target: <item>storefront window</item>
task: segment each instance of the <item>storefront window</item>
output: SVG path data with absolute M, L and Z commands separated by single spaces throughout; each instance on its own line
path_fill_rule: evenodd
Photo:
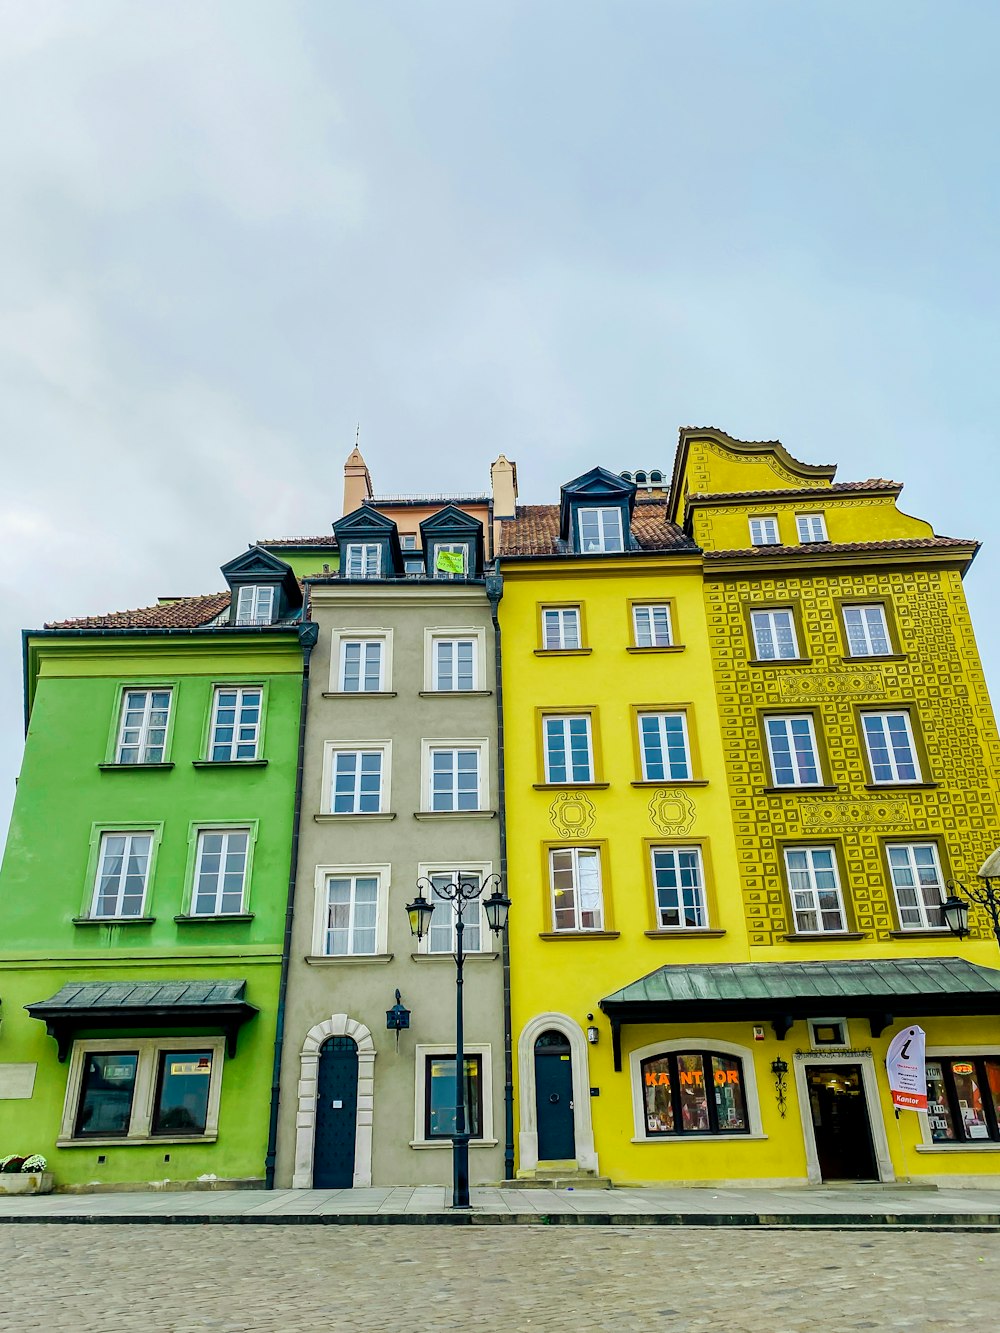
M 208 1051 L 164 1051 L 160 1057 L 157 1095 L 152 1129 L 153 1133 L 176 1134 L 204 1134 L 207 1123 L 208 1104 L 212 1070 L 212 1053 Z
M 455 1056 L 427 1056 L 426 1078 L 425 1133 L 427 1139 L 451 1137 L 456 1131 Z M 465 1057 L 465 1107 L 466 1129 L 473 1138 L 482 1137 L 481 1122 L 482 1099 L 481 1086 L 481 1056 L 474 1055 Z
M 928 1121 L 933 1142 L 975 1142 L 1000 1140 L 1000 1058 L 964 1057 L 948 1057 L 927 1061 Z
M 107 1137 L 128 1135 L 138 1060 L 137 1052 L 95 1053 L 88 1053 L 84 1060 L 78 1115 L 75 1131 L 76 1136 L 94 1136 Z
M 733 1057 L 703 1051 L 664 1054 L 644 1060 L 641 1065 L 646 1131 L 651 1136 L 676 1133 L 691 1134 L 744 1133 L 749 1129 L 746 1113 L 741 1060 Z

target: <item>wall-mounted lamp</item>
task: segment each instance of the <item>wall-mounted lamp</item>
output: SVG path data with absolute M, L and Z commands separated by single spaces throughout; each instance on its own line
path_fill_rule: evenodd
M 386 1011 L 386 1029 L 396 1033 L 396 1044 L 398 1049 L 400 1031 L 409 1029 L 410 1023 L 410 1011 L 403 1006 L 398 987 L 395 991 L 395 1003 L 393 1007 Z
M 599 1030 L 593 1021 L 595 1016 L 591 1013 L 587 1014 L 588 1025 L 586 1032 L 588 1042 L 592 1045 L 598 1044 L 600 1035 Z
M 772 1061 L 770 1068 L 775 1077 L 775 1084 L 776 1098 L 780 1116 L 784 1119 L 786 1112 L 786 1099 L 785 1080 L 788 1070 L 788 1063 L 779 1056 Z

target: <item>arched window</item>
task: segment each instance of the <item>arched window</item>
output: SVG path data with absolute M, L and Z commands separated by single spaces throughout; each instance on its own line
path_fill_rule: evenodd
M 645 1131 L 648 1136 L 746 1133 L 750 1130 L 746 1106 L 742 1062 L 735 1056 L 704 1050 L 666 1053 L 649 1057 L 641 1061 L 641 1080 L 644 1102 Z

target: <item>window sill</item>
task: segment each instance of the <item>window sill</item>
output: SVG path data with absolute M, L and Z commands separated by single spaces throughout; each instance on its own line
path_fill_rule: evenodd
M 632 1144 L 642 1145 L 685 1144 L 689 1146 L 697 1142 L 723 1142 L 730 1143 L 746 1141 L 768 1141 L 769 1135 L 762 1133 L 740 1132 L 714 1134 L 700 1133 L 665 1134 L 640 1138 L 635 1136 L 630 1140 Z
M 422 690 L 418 692 L 419 697 L 427 697 L 434 698 L 439 697 L 451 699 L 467 697 L 478 698 L 491 696 L 494 691 L 488 690 Z
M 750 658 L 748 661 L 748 666 L 761 667 L 805 666 L 813 664 L 813 659 L 809 657 L 779 658 L 765 659 Z
M 497 811 L 489 809 L 479 809 L 475 810 L 439 811 L 413 811 L 413 817 L 418 820 L 426 821 L 445 820 L 463 820 L 467 819 L 480 820 L 497 818 Z
M 921 939 L 928 939 L 951 938 L 952 934 L 948 926 L 933 928 L 920 928 L 891 930 L 889 934 L 891 938 L 902 939 L 912 938 Z
M 918 781 L 914 782 L 894 782 L 865 784 L 865 790 L 874 792 L 890 790 L 900 791 L 913 790 L 934 790 L 940 785 L 936 782 L 930 781 Z
M 318 823 L 371 822 L 385 822 L 393 820 L 398 816 L 393 812 L 354 812 L 350 813 L 320 813 L 313 816 L 314 821 Z
M 451 1150 L 453 1146 L 452 1140 L 447 1138 L 428 1140 L 414 1140 L 409 1142 L 408 1146 L 413 1150 L 444 1149 Z M 471 1138 L 468 1143 L 469 1149 L 482 1148 L 492 1148 L 498 1146 L 498 1140 L 494 1138 L 487 1139 L 481 1138 Z
M 454 963 L 455 959 L 453 953 L 434 952 L 415 952 L 410 955 L 413 961 L 428 962 L 447 962 Z M 497 952 L 468 952 L 464 954 L 464 963 L 483 961 L 496 961 L 501 955 Z
M 783 938 L 789 942 L 813 943 L 829 941 L 833 942 L 861 940 L 868 937 L 865 933 L 857 932 L 839 931 L 841 932 L 806 932 L 785 934 Z
M 713 938 L 720 938 L 727 933 L 725 929 L 677 927 L 678 928 L 663 928 L 644 931 L 645 936 L 649 938 L 684 938 L 688 937 Z
M 790 785 L 783 786 L 769 786 L 759 789 L 761 794 L 788 795 L 797 795 L 817 793 L 824 794 L 837 793 L 841 789 L 836 785 L 827 784 L 821 785 Z
M 673 787 L 673 786 L 704 787 L 709 786 L 709 780 L 688 778 L 684 779 L 673 779 L 665 778 L 658 780 L 639 780 L 631 782 L 631 787 L 642 788 Z
M 686 645 L 668 645 L 664 646 L 627 646 L 625 651 L 631 654 L 674 653 L 679 653 L 685 651 Z
M 172 1135 L 168 1134 L 103 1137 L 96 1136 L 83 1138 L 56 1138 L 56 1148 L 79 1148 L 145 1146 L 160 1144 L 200 1144 L 215 1143 L 218 1139 L 217 1131 L 200 1135 Z
M 138 771 L 164 771 L 173 769 L 175 765 L 171 762 L 149 762 L 132 764 L 124 763 L 101 763 L 97 765 L 100 771 L 109 772 Z
M 588 782 L 546 782 L 533 784 L 533 790 L 560 790 L 567 791 L 580 790 L 607 789 L 611 786 L 609 782 L 586 781 Z
M 535 656 L 546 657 L 562 657 L 591 655 L 594 649 L 590 648 L 560 649 L 539 649 L 537 648 L 533 651 Z
M 845 655 L 840 659 L 844 662 L 850 664 L 869 663 L 900 662 L 908 660 L 908 654 L 883 654 L 873 655 Z
M 1000 1152 L 1000 1142 L 992 1141 L 980 1141 L 974 1143 L 970 1141 L 958 1143 L 926 1144 L 914 1145 L 916 1152 L 920 1154 L 949 1154 L 963 1152 L 981 1153 L 986 1152 Z
M 224 768 L 228 769 L 241 768 L 263 768 L 270 762 L 266 759 L 259 758 L 248 760 L 198 760 L 192 761 L 192 766 L 198 769 L 213 769 Z
M 546 941 L 571 940 L 611 940 L 620 938 L 620 931 L 590 930 L 564 930 L 566 931 L 540 932 L 539 938 Z
M 305 964 L 312 966 L 344 966 L 368 964 L 377 965 L 387 964 L 393 960 L 395 954 L 389 953 L 366 955 L 361 954 L 339 955 L 304 955 Z
M 85 916 L 73 917 L 73 923 L 78 926 L 108 926 L 131 925 L 146 925 L 154 923 L 156 918 L 152 916 L 135 916 L 129 917 L 125 916 L 113 917 Z
M 247 912 L 239 913 L 191 914 L 178 914 L 173 917 L 174 921 L 181 924 L 230 922 L 235 923 L 248 923 L 254 919 L 255 914 Z
M 397 691 L 327 691 L 322 693 L 323 699 L 384 698 L 397 697 Z

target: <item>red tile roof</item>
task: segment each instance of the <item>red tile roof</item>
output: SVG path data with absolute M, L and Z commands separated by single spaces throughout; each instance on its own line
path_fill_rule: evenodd
M 776 555 L 799 555 L 808 554 L 820 557 L 826 554 L 843 554 L 870 552 L 960 548 L 976 551 L 980 544 L 974 540 L 936 536 L 921 538 L 899 539 L 849 543 L 811 543 L 799 545 L 766 545 L 730 550 L 705 550 L 705 560 L 718 560 L 730 558 L 764 558 Z
M 560 510 L 559 505 L 518 505 L 515 518 L 502 520 L 498 553 L 500 557 L 516 555 L 551 555 L 563 553 L 559 546 Z M 633 513 L 631 530 L 640 548 L 645 550 L 696 549 L 680 528 L 666 520 L 666 506 L 661 500 L 647 501 L 638 499 Z
M 193 597 L 187 597 L 174 602 L 137 609 L 44 624 L 46 629 L 80 628 L 194 628 L 206 625 L 230 605 L 230 593 L 227 591 Z
M 254 545 L 262 547 L 327 547 L 337 549 L 337 538 L 331 533 L 320 536 L 310 537 L 284 537 L 256 541 Z
M 686 503 L 722 500 L 761 499 L 820 498 L 831 493 L 867 491 L 880 491 L 898 494 L 902 489 L 902 483 L 880 478 L 853 482 L 833 483 L 829 486 L 815 487 L 791 487 L 784 489 L 777 488 L 734 492 L 705 493 L 691 492 L 685 498 Z

